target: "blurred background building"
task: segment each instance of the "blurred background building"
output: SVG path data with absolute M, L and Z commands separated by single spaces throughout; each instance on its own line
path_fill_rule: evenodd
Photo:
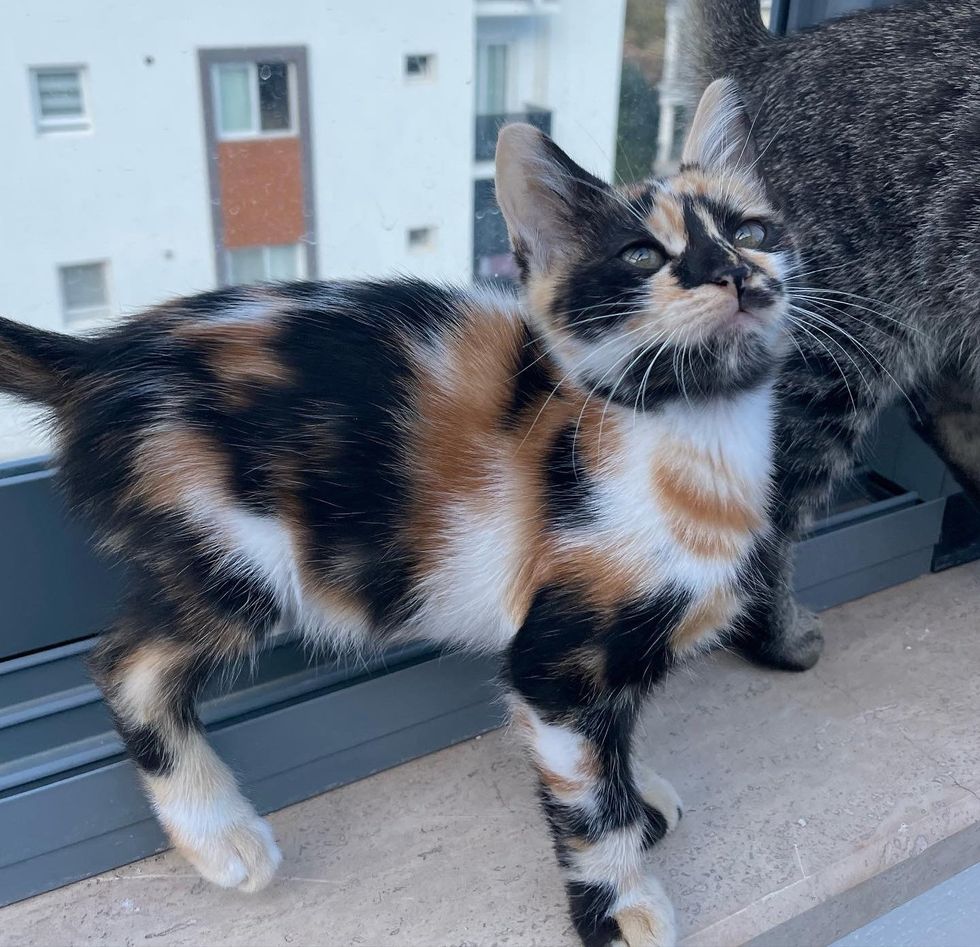
M 0 58 L 0 122 L 5 130 L 4 176 L 0 184 L 1 313 L 45 328 L 84 331 L 174 296 L 232 283 L 269 279 L 349 277 L 403 273 L 444 280 L 504 279 L 514 274 L 502 220 L 493 200 L 492 162 L 497 130 L 506 121 L 527 120 L 551 133 L 577 160 L 606 177 L 613 173 L 625 0 L 412 0 L 403 4 L 383 0 L 284 0 L 274 5 L 248 0 L 231 5 L 174 0 L 161 8 L 110 0 L 34 0 L 6 7 Z M 0 459 L 39 453 L 47 446 L 25 410 L 5 401 L 0 404 Z

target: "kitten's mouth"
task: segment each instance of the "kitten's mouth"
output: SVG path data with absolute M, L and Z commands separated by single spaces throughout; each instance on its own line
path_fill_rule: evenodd
M 718 322 L 718 328 L 722 331 L 756 330 L 766 328 L 769 321 L 764 313 L 750 306 L 741 305 L 734 301 L 730 310 L 721 317 Z

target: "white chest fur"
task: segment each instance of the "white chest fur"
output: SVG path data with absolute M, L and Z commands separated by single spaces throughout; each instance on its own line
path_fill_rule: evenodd
M 600 479 L 597 501 L 599 528 L 626 568 L 644 562 L 651 589 L 668 581 L 697 595 L 712 593 L 718 586 L 730 583 L 759 534 L 765 531 L 765 510 L 772 472 L 772 390 L 768 387 L 712 404 L 673 403 L 660 412 L 633 417 L 629 411 L 616 419 L 624 436 L 619 438 L 615 456 L 604 458 L 607 475 Z

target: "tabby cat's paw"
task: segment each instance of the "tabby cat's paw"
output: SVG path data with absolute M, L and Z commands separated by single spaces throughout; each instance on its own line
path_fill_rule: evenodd
M 769 625 L 745 631 L 732 644 L 746 658 L 756 664 L 767 668 L 793 672 L 807 671 L 816 664 L 822 653 L 824 641 L 819 617 L 815 613 L 789 599 L 777 615 L 771 616 Z

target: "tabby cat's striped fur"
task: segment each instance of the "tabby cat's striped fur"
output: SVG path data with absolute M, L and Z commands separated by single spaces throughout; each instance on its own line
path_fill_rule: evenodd
M 780 381 L 775 518 L 782 540 L 768 552 L 771 587 L 746 611 L 744 649 L 762 663 L 799 670 L 817 661 L 822 640 L 814 619 L 793 604 L 789 542 L 816 512 L 825 511 L 834 486 L 852 469 L 858 448 L 883 408 L 897 401 L 975 499 L 980 500 L 980 184 L 977 156 L 980 136 L 980 0 L 906 0 L 886 9 L 867 10 L 794 35 L 773 36 L 762 25 L 759 0 L 687 0 L 696 89 L 717 76 L 733 77 L 751 115 L 763 174 L 805 249 L 799 270 L 792 275 L 794 342 Z

